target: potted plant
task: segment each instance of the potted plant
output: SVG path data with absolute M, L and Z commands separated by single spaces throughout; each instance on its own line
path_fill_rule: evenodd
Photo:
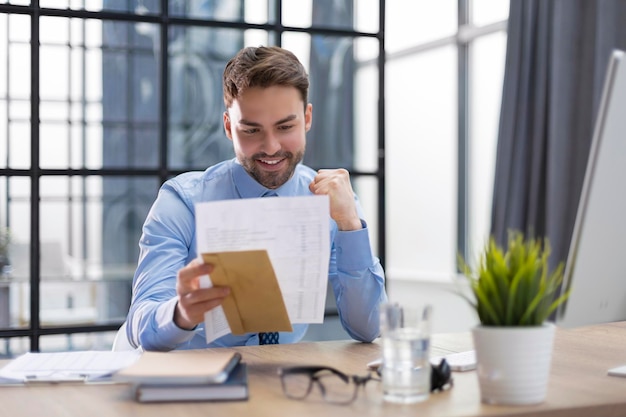
M 555 326 L 547 320 L 558 306 L 567 299 L 570 291 L 558 296 L 563 278 L 563 263 L 549 273 L 548 259 L 551 252 L 548 239 L 525 238 L 521 232 L 514 231 L 509 234 L 506 250 L 499 247 L 492 237 L 486 245 L 475 268 L 471 267 L 459 256 L 460 267 L 469 284 L 471 296 L 461 293 L 477 312 L 480 324 L 472 330 L 477 360 L 477 369 L 482 401 L 486 403 L 507 404 L 535 404 L 545 400 L 549 375 Z

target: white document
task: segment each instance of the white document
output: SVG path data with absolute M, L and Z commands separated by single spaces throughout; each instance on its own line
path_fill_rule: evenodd
M 116 352 L 110 351 L 79 351 L 44 353 L 31 352 L 23 354 L 10 362 L 0 370 L 0 385 L 12 383 L 63 382 L 89 382 L 107 379 L 115 372 L 135 362 L 141 356 L 141 349 Z
M 330 254 L 330 216 L 328 196 L 302 196 L 296 197 L 262 198 L 215 201 L 196 204 L 196 233 L 198 254 L 213 252 L 248 250 L 267 250 L 279 284 L 291 323 L 323 323 Z M 207 343 L 231 332 L 223 311 L 220 307 L 205 313 L 205 329 Z M 201 286 L 210 286 L 210 280 L 201 280 Z

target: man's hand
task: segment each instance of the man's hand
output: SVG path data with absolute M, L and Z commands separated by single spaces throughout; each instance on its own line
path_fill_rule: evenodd
M 328 195 L 330 202 L 330 212 L 331 216 L 337 223 L 339 230 L 346 231 L 362 229 L 362 225 L 358 215 L 354 198 L 354 193 L 351 186 L 349 174 L 347 170 L 343 169 L 321 169 L 309 186 L 310 191 L 317 195 Z
M 174 314 L 174 321 L 176 325 L 182 329 L 191 330 L 198 324 L 204 321 L 204 313 L 220 305 L 225 297 L 230 293 L 229 287 L 222 287 L 200 288 L 199 279 L 200 276 L 210 274 L 213 270 L 213 266 L 208 264 L 202 264 L 197 260 L 193 260 L 178 272 L 176 288 L 178 299 Z

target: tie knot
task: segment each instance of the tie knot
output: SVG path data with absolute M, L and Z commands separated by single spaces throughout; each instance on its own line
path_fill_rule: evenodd
M 263 332 L 258 334 L 259 338 L 259 343 L 260 345 L 271 344 L 279 344 L 279 333 L 277 332 Z

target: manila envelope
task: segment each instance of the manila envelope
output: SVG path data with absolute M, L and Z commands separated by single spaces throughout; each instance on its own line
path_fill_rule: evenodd
M 248 250 L 244 251 L 232 251 L 213 253 L 203 253 L 202 257 L 205 263 L 214 265 L 214 270 L 209 276 L 214 286 L 228 286 L 231 290 L 230 294 L 224 299 L 222 306 L 232 333 L 237 335 L 249 332 L 293 331 L 278 282 L 270 260 L 266 250 Z

